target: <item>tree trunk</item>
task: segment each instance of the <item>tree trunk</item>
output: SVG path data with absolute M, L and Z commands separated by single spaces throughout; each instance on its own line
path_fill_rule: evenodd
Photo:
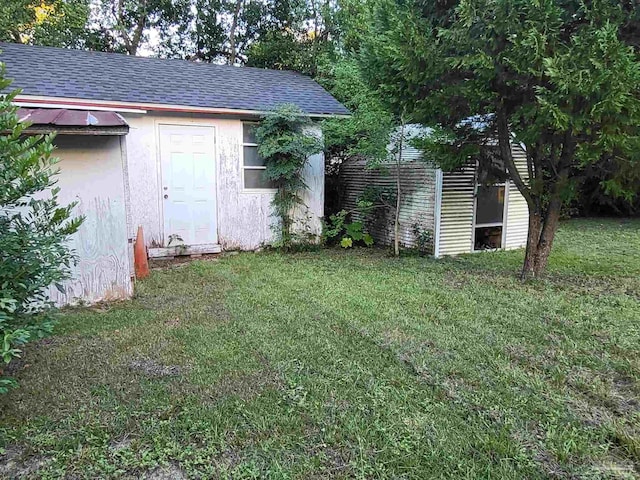
M 242 6 L 243 0 L 237 0 L 235 6 L 229 33 L 229 42 L 230 46 L 229 61 L 228 59 L 230 65 L 234 65 L 236 61 L 237 57 L 237 51 L 236 32 L 238 24 L 240 12 Z
M 399 161 L 397 166 L 396 185 L 396 204 L 394 224 L 394 253 L 397 258 L 399 255 L 399 218 L 401 198 L 401 193 L 400 170 L 400 163 Z
M 396 203 L 394 223 L 394 253 L 397 258 L 400 252 L 399 249 L 399 236 L 400 224 L 399 220 L 401 200 L 401 166 L 403 154 L 404 131 L 405 127 L 404 119 L 401 124 L 400 136 L 398 144 L 398 150 L 396 168 Z
M 140 45 L 146 24 L 147 18 L 147 0 L 142 0 L 140 3 L 138 12 L 136 12 L 138 18 L 130 35 L 127 27 L 124 0 L 119 0 L 114 6 L 114 12 L 116 19 L 116 30 L 119 32 L 124 44 L 126 50 L 129 55 L 135 56 Z
M 533 210 L 529 208 L 529 227 L 525 257 L 521 277 L 523 280 L 540 277 L 545 271 L 557 229 L 559 224 L 562 202 L 558 195 L 549 201 L 549 204 L 543 209 L 538 201 Z
M 542 229 L 542 225 L 541 212 L 537 209 L 533 211 L 529 208 L 529 222 L 527 242 L 523 267 L 521 277 L 524 280 L 535 276 L 535 260 L 537 253 L 537 249 Z

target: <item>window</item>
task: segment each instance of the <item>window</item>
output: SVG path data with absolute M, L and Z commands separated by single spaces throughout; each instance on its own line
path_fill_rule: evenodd
M 490 186 L 478 185 L 476 199 L 476 210 L 474 234 L 474 250 L 483 250 L 498 249 L 502 247 L 502 239 L 504 212 L 505 196 L 505 185 L 494 185 Z
M 497 185 L 487 186 L 479 185 L 477 192 L 476 224 L 501 224 L 503 220 L 505 188 L 504 185 Z
M 258 151 L 257 138 L 256 140 L 255 131 L 257 124 L 253 123 L 243 123 L 243 152 L 242 156 L 243 160 L 243 183 L 244 189 L 254 190 L 255 189 L 267 189 L 271 190 L 276 188 L 274 182 L 267 179 L 264 174 L 266 168 L 264 160 L 259 156 Z
M 474 250 L 489 250 L 502 248 L 505 209 L 506 179 L 505 169 L 498 155 L 492 155 L 490 150 L 477 162 L 476 203 L 474 225 Z

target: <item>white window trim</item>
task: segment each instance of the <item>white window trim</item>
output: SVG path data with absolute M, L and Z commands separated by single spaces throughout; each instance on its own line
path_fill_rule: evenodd
M 266 166 L 246 166 L 244 163 L 244 147 L 258 147 L 258 143 L 252 143 L 244 142 L 244 125 L 257 125 L 259 122 L 248 122 L 242 121 L 242 138 L 240 160 L 240 165 L 242 172 L 242 188 L 240 192 L 250 194 L 275 194 L 278 189 L 270 188 L 245 188 L 245 170 L 266 170 Z
M 489 185 L 492 187 L 504 187 L 504 197 L 502 222 L 485 223 L 483 224 L 476 223 L 478 193 L 478 189 L 481 185 L 477 180 L 477 171 L 479 167 L 478 161 L 476 163 L 476 176 L 474 192 L 473 220 L 472 225 L 472 235 L 471 252 L 474 253 L 483 252 L 488 250 L 475 250 L 476 236 L 476 232 L 477 228 L 496 227 L 501 227 L 501 246 L 498 250 L 505 250 L 506 234 L 508 207 L 508 202 L 509 180 Z

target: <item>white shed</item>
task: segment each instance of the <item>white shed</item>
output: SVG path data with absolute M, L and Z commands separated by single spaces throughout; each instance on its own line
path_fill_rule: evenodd
M 509 181 L 488 185 L 480 181 L 478 164 L 474 161 L 454 172 L 444 172 L 428 162 L 420 151 L 405 142 L 403 150 L 403 161 L 400 166 L 401 191 L 400 224 L 400 242 L 404 247 L 413 248 L 417 246 L 414 225 L 431 233 L 432 242 L 431 249 L 435 257 L 495 249 L 517 249 L 526 246 L 528 227 L 528 210 L 526 202 L 513 182 Z M 380 168 L 368 168 L 366 158 L 353 158 L 342 164 L 340 175 L 343 207 L 356 212 L 358 200 L 371 185 L 394 190 L 398 167 L 393 161 Z M 393 214 L 378 211 L 376 215 L 367 218 L 367 227 L 377 243 L 383 245 L 391 245 L 393 241 Z M 512 149 L 514 160 L 523 180 L 528 178 L 525 150 L 519 145 L 514 143 Z M 410 126 L 408 137 L 420 133 L 416 126 Z
M 6 64 L 8 77 L 14 80 L 12 87 L 23 89 L 15 101 L 21 107 L 46 114 L 54 110 L 85 113 L 97 119 L 85 129 L 97 129 L 101 111 L 121 117 L 127 131 L 114 136 L 78 135 L 58 138 L 57 156 L 62 158 L 60 182 L 63 201 L 80 200 L 79 212 L 88 217 L 74 241 L 81 262 L 59 303 L 128 297 L 132 291 L 132 244 L 137 228 L 142 225 L 150 257 L 211 253 L 227 250 L 253 250 L 274 240 L 271 201 L 275 192 L 263 175 L 265 165 L 258 156 L 253 129 L 262 116 L 280 104 L 294 104 L 313 119 L 348 115 L 349 111 L 309 77 L 292 72 L 217 65 L 113 54 L 1 43 L 0 61 Z M 319 237 L 324 213 L 324 159 L 322 153 L 309 158 L 303 175 L 309 188 L 304 194 L 304 205 L 297 214 L 298 229 Z M 321 135 L 317 123 L 310 128 L 310 133 Z M 60 125 L 47 125 L 49 130 L 60 131 Z

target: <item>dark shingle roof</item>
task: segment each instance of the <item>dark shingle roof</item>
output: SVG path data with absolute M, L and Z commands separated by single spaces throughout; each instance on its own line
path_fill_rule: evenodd
M 0 43 L 0 60 L 6 64 L 6 76 L 14 80 L 11 88 L 21 88 L 24 95 L 76 98 L 92 100 L 177 105 L 259 111 L 267 111 L 282 103 L 293 103 L 308 114 L 349 114 L 348 110 L 312 79 L 294 72 L 198 63 L 180 60 L 134 57 L 126 55 L 4 43 Z

